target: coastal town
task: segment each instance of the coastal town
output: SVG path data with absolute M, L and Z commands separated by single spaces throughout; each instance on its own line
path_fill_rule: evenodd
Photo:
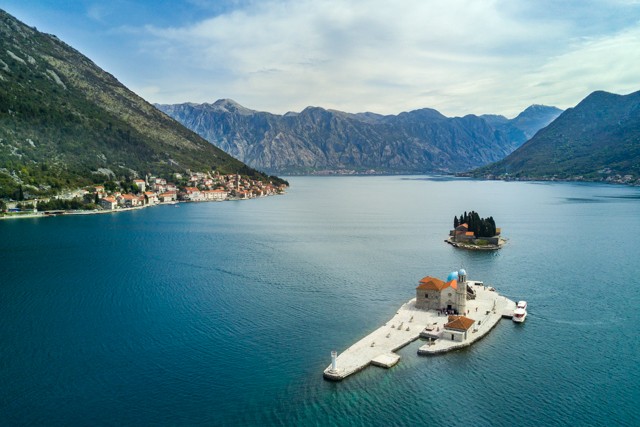
M 0 218 L 13 218 L 56 215 L 67 213 L 102 213 L 144 208 L 162 204 L 174 204 L 180 202 L 202 202 L 236 200 L 244 200 L 282 194 L 286 191 L 286 184 L 278 185 L 253 179 L 237 174 L 222 175 L 216 172 L 188 172 L 184 174 L 173 174 L 174 182 L 161 177 L 147 176 L 143 179 L 135 179 L 130 183 L 123 185 L 97 185 L 73 191 L 51 198 L 37 198 L 4 202 L 4 209 L 0 214 Z M 48 209 L 52 201 L 74 201 L 77 209 Z

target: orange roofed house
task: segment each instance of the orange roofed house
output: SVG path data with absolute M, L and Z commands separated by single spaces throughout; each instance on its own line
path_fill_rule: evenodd
M 459 314 L 466 314 L 467 288 L 466 271 L 462 269 L 458 271 L 450 273 L 446 282 L 434 277 L 427 276 L 420 280 L 419 284 L 416 289 L 416 308 L 427 310 L 443 310 L 450 313 Z
M 459 316 L 448 316 L 448 322 L 444 326 L 445 329 L 443 333 L 442 337 L 454 341 L 464 341 L 467 337 L 467 332 L 472 326 L 476 321 L 462 315 Z

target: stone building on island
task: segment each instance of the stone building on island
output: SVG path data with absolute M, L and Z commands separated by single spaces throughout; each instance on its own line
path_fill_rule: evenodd
M 434 310 L 454 314 L 467 314 L 466 304 L 468 296 L 467 293 L 473 291 L 467 286 L 466 271 L 462 269 L 449 274 L 446 282 L 434 277 L 428 276 L 421 279 L 416 289 L 416 308 L 427 310 Z
M 467 334 L 476 321 L 466 316 L 469 312 L 467 306 L 467 299 L 475 299 L 475 292 L 467 281 L 465 269 L 449 273 L 446 282 L 434 277 L 427 276 L 421 279 L 416 289 L 416 309 L 430 310 L 449 315 L 443 331 L 438 331 L 433 338 L 442 338 L 453 341 L 461 342 L 467 339 Z M 430 332 L 429 336 L 434 335 Z

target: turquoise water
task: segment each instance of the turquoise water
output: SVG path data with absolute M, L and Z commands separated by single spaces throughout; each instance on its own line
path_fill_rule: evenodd
M 592 184 L 504 183 L 422 177 L 294 177 L 288 195 L 240 202 L 185 204 L 117 214 L 0 221 L 0 425 L 398 425 L 536 426 L 571 425 L 640 425 L 639 321 L 640 283 L 636 270 L 640 247 L 640 189 Z M 402 303 L 413 297 L 418 280 L 427 274 L 445 278 L 450 270 L 466 268 L 470 279 L 486 281 L 508 297 L 529 301 L 529 318 L 520 326 L 504 319 L 490 335 L 469 349 L 435 357 L 417 357 L 418 341 L 402 349 L 400 364 L 389 370 L 372 367 L 338 384 L 321 379 L 332 349 L 341 351 L 388 320 Z M 481 216 L 493 216 L 509 241 L 503 251 L 488 253 L 461 252 L 443 243 L 454 216 L 466 210 L 477 210 Z

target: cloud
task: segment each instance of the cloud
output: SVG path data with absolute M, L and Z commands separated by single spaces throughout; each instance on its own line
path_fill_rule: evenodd
M 580 99 L 593 91 L 605 88 L 610 91 L 623 94 L 640 90 L 637 71 L 640 64 L 640 25 L 606 37 L 590 38 L 575 41 L 566 53 L 549 59 L 537 70 L 524 77 L 524 83 L 530 87 L 536 87 L 540 98 L 548 100 L 559 98 L 557 94 L 562 93 L 565 108 L 576 104 L 571 99 Z
M 352 1 L 273 0 L 265 2 L 239 3 L 236 7 L 190 25 L 171 27 L 146 26 L 146 39 L 139 47 L 147 54 L 167 63 L 166 83 L 173 86 L 170 93 L 161 90 L 151 97 L 160 102 L 209 102 L 222 97 L 233 98 L 249 107 L 280 113 L 315 105 L 355 112 L 364 110 L 391 113 L 428 106 L 440 109 L 446 114 L 456 114 L 496 112 L 513 115 L 532 103 L 572 105 L 588 94 L 588 88 L 611 90 L 632 85 L 631 70 L 640 68 L 638 28 L 628 10 L 638 11 L 637 4 L 615 2 L 617 6 L 587 4 L 588 8 L 573 2 L 549 2 L 528 2 L 456 0 L 406 0 L 401 3 L 376 0 L 365 2 Z M 609 28 L 597 15 L 603 10 L 620 28 Z M 572 16 L 580 16 L 585 22 L 573 21 Z

